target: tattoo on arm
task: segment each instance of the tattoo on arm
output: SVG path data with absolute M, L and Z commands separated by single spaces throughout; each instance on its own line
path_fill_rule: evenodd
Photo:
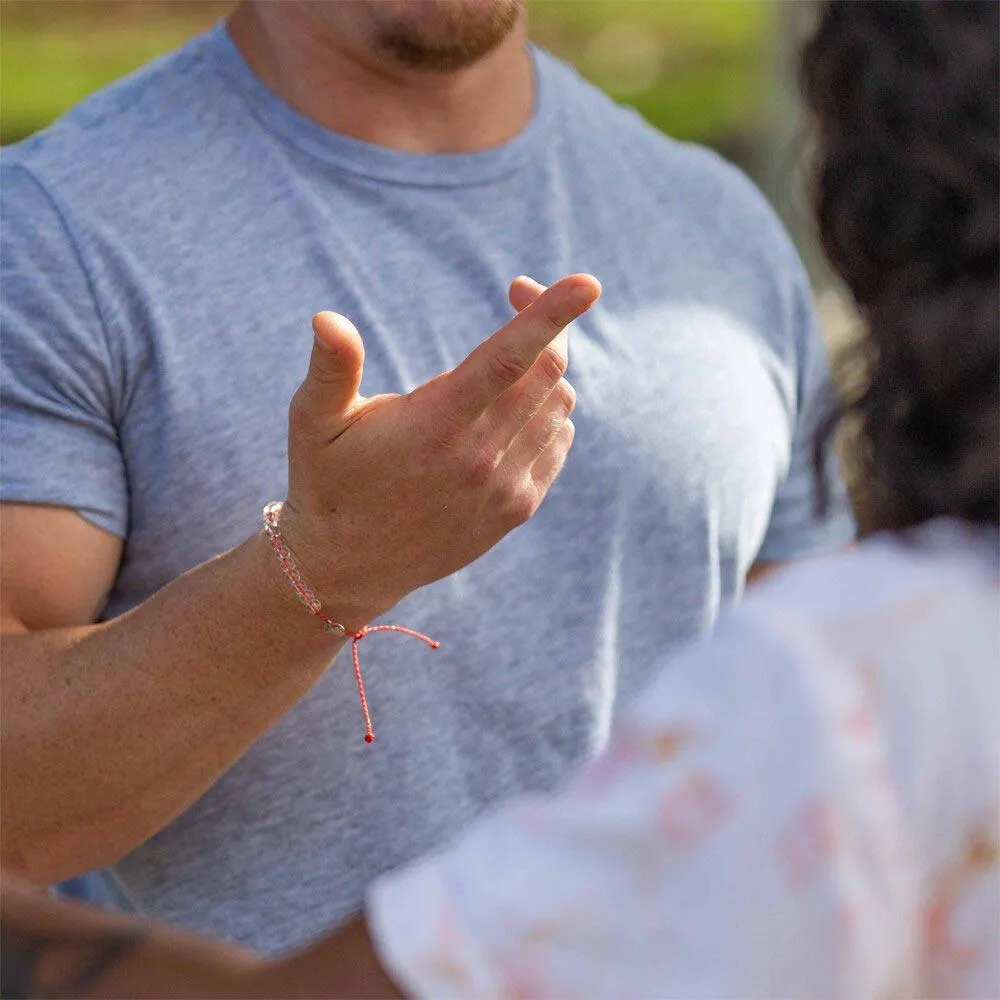
M 84 998 L 95 985 L 128 954 L 142 942 L 145 936 L 141 931 L 115 932 L 76 937 L 27 931 L 5 925 L 0 931 L 0 995 L 5 1000 L 45 1000 L 49 998 Z

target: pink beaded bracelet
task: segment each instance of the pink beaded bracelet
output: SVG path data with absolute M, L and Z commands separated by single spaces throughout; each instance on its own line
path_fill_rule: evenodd
M 360 666 L 358 644 L 365 636 L 378 632 L 397 632 L 409 635 L 421 640 L 434 649 L 439 648 L 440 644 L 426 635 L 405 627 L 393 625 L 378 625 L 362 627 L 359 631 L 352 631 L 342 624 L 333 620 L 323 613 L 321 604 L 311 589 L 306 585 L 280 532 L 279 520 L 283 505 L 279 500 L 267 504 L 263 510 L 263 524 L 264 530 L 280 562 L 283 571 L 301 602 L 317 617 L 321 620 L 325 631 L 335 636 L 352 639 L 352 657 L 354 673 L 365 723 L 365 742 L 370 743 L 374 742 L 374 733 Z

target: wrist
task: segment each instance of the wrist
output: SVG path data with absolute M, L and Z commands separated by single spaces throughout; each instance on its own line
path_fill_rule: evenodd
M 269 539 L 264 538 L 272 548 L 272 557 L 279 571 L 283 573 L 288 594 L 307 613 L 318 614 L 321 607 L 323 617 L 341 624 L 350 632 L 356 632 L 390 609 L 396 601 L 377 591 L 377 582 L 369 579 L 370 573 L 358 551 L 357 545 L 352 545 L 343 530 L 314 515 L 305 514 L 287 501 L 282 507 L 278 520 L 281 544 L 285 547 L 299 578 L 298 588 Z M 316 606 L 310 609 L 311 600 Z
M 263 533 L 287 582 L 299 601 L 314 619 L 322 622 L 324 634 L 351 639 L 353 667 L 363 716 L 365 721 L 365 742 L 370 743 L 375 740 L 371 715 L 368 706 L 358 652 L 358 642 L 370 634 L 384 632 L 404 633 L 422 641 L 432 648 L 438 648 L 437 640 L 404 626 L 382 624 L 369 627 L 367 623 L 384 609 L 377 603 L 339 600 L 337 618 L 332 618 L 311 585 L 303 578 L 301 565 L 292 551 L 286 532 L 297 538 L 301 550 L 314 551 L 308 547 L 310 535 L 304 530 L 297 534 L 296 527 L 303 529 L 309 525 L 297 519 L 293 508 L 287 521 L 282 517 L 285 505 L 277 500 L 266 505 L 263 511 Z
M 287 579 L 264 531 L 259 530 L 242 544 L 237 551 L 244 562 L 247 574 L 255 581 L 252 599 L 253 614 L 258 617 L 265 617 L 284 639 L 325 650 L 333 647 L 335 638 L 325 632 L 322 625 L 301 602 Z

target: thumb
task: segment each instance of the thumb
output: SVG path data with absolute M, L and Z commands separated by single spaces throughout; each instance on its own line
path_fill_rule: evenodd
M 545 290 L 544 286 L 528 276 L 521 275 L 513 280 L 509 288 L 509 302 L 516 311 L 520 312 L 537 299 Z
M 308 407 L 318 410 L 314 415 L 318 418 L 340 416 L 351 410 L 357 398 L 363 374 L 364 348 L 360 335 L 354 325 L 343 316 L 326 310 L 313 316 L 314 341 L 307 375 L 303 386 Z

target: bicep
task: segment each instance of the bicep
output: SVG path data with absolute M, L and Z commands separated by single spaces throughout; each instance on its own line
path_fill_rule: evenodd
M 93 622 L 102 608 L 115 578 L 124 545 L 119 537 L 92 524 L 71 508 L 13 503 L 0 505 L 0 632 L 10 634 L 39 629 L 76 626 Z

